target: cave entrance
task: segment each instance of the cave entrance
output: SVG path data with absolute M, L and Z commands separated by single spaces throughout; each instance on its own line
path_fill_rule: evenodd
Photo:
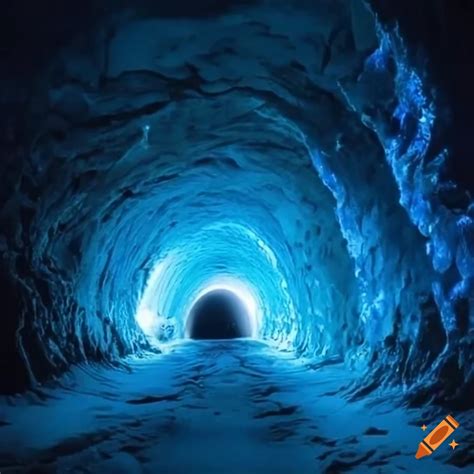
M 191 339 L 232 339 L 252 336 L 252 326 L 250 316 L 245 304 L 236 294 L 228 290 L 214 290 L 204 295 L 196 302 L 191 310 L 187 320 L 187 333 Z

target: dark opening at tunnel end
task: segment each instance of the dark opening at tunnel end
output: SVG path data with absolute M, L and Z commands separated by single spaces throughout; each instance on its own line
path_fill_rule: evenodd
M 199 299 L 192 308 L 187 321 L 187 333 L 191 339 L 233 339 L 237 338 L 250 337 L 252 332 L 248 311 L 242 301 L 233 292 L 226 290 L 215 290 L 206 294 Z

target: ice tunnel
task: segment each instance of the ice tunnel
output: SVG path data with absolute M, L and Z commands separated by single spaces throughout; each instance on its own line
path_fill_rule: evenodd
M 472 467 L 474 368 L 474 173 L 470 157 L 474 68 L 472 59 L 474 7 L 468 2 L 437 0 L 335 0 L 149 1 L 23 2 L 3 7 L 1 42 L 5 63 L 1 73 L 0 286 L 2 290 L 0 438 L 8 440 L 0 451 L 0 470 L 35 469 L 40 463 L 64 473 L 85 462 L 92 472 L 116 472 L 125 465 L 135 472 L 221 472 L 236 416 L 276 423 L 255 428 L 270 445 L 261 446 L 245 438 L 241 463 L 252 465 L 259 452 L 264 460 L 256 472 L 285 471 L 337 473 L 359 468 L 372 473 L 379 466 L 412 467 L 403 446 L 393 454 L 363 445 L 349 455 L 334 439 L 354 439 L 343 420 L 337 433 L 316 434 L 295 425 L 314 418 L 313 401 L 333 413 L 339 399 L 354 405 L 380 399 L 419 413 L 420 427 L 448 409 L 461 424 L 465 441 L 431 459 L 433 472 L 461 472 Z M 132 410 L 168 402 L 172 413 L 157 430 L 167 436 L 155 450 L 122 440 L 109 447 L 118 429 L 104 425 L 103 404 L 109 404 L 114 427 L 128 425 L 120 403 Z M 222 449 L 210 460 L 205 443 L 186 459 L 174 454 L 176 445 L 187 442 L 180 410 L 211 409 L 215 422 L 185 415 L 198 434 L 211 429 Z M 34 418 L 70 416 L 65 406 L 74 406 L 78 416 L 45 437 Z M 369 417 L 353 422 L 368 438 L 392 432 L 367 425 Z M 81 448 L 64 448 L 71 438 L 86 440 Z M 284 440 L 284 462 L 271 450 Z M 344 404 L 340 417 L 359 420 Z M 110 454 L 83 454 L 97 445 Z M 85 392 L 104 402 L 96 410 Z

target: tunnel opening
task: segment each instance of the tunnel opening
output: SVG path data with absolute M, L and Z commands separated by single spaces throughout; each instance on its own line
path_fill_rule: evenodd
M 250 337 L 252 334 L 252 326 L 249 314 L 245 304 L 238 296 L 229 290 L 222 289 L 211 291 L 202 296 L 193 306 L 188 317 L 187 324 L 187 333 L 189 338 L 198 340 L 201 339 L 233 339 Z

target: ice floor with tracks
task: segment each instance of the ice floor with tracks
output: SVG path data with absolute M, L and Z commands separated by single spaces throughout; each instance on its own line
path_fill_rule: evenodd
M 350 372 L 340 363 L 311 369 L 306 361 L 257 341 L 235 340 L 231 341 L 184 341 L 171 345 L 163 354 L 128 360 L 122 368 L 107 368 L 97 365 L 83 365 L 75 368 L 53 385 L 42 387 L 40 392 L 2 399 L 0 407 L 0 472 L 68 473 L 214 473 L 218 474 L 303 473 L 473 473 L 468 461 L 471 455 L 463 440 L 469 434 L 460 430 L 455 439 L 460 443 L 455 458 L 446 442 L 431 457 L 416 461 L 413 454 L 424 435 L 420 428 L 423 423 L 434 427 L 437 422 L 433 410 L 429 420 L 427 412 L 397 407 L 391 402 L 373 397 L 355 402 L 348 401 L 343 389 L 351 380 Z M 469 414 L 461 414 L 459 422 L 463 425 Z

